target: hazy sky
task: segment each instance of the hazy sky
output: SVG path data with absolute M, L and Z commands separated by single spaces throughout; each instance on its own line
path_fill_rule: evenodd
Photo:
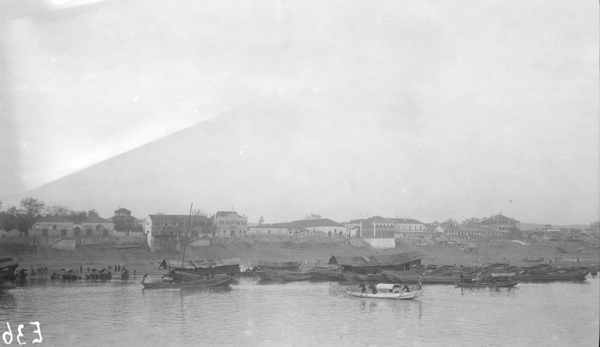
M 367 195 L 355 197 L 366 213 L 393 216 L 394 212 L 428 221 L 435 219 L 481 217 L 499 212 L 527 222 L 586 223 L 600 219 L 599 64 L 598 2 L 584 1 L 299 1 L 123 1 L 101 1 L 91 6 L 67 7 L 78 1 L 53 1 L 8 2 L 12 16 L 3 18 L 0 65 L 2 113 L 0 150 L 7 163 L 1 166 L 0 200 L 39 186 L 222 113 L 273 95 L 293 96 L 304 91 L 327 96 L 327 104 L 337 104 L 336 110 L 361 111 L 365 131 L 373 136 L 360 143 L 360 153 L 372 153 L 388 174 L 377 177 L 356 177 L 374 185 L 375 192 L 400 183 L 407 199 L 425 198 L 416 210 L 390 211 Z M 361 218 L 329 207 L 317 212 L 301 206 L 289 213 L 301 218 L 310 211 L 340 219 Z M 343 111 L 325 115 L 347 134 L 346 124 L 357 125 Z M 305 146 L 307 151 L 328 154 L 326 143 Z M 402 145 L 391 163 L 377 155 L 395 150 L 399 141 Z M 273 209 L 269 221 L 289 217 Z M 95 206 L 87 206 L 69 207 L 89 210 Z M 265 197 L 256 196 L 258 206 Z

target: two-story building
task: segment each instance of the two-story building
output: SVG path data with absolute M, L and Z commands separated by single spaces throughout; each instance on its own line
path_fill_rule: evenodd
M 74 223 L 60 216 L 46 215 L 36 222 L 32 227 L 29 233 L 30 236 L 47 237 L 74 237 Z
M 187 236 L 191 239 L 201 237 L 214 236 L 213 220 L 209 217 L 198 215 L 191 216 L 187 215 L 175 215 L 153 214 L 144 219 L 143 226 L 146 237 L 147 243 L 151 251 L 172 251 L 179 250 L 183 240 L 179 238 Z
M 360 222 L 360 237 L 365 238 L 394 238 L 395 230 L 395 224 L 392 220 L 382 217 L 378 216 L 374 216 L 364 220 Z
M 324 218 L 320 218 L 318 219 L 311 219 L 297 220 L 287 223 L 289 229 L 292 235 L 312 237 L 346 237 L 346 227 L 343 225 L 330 219 Z
M 501 215 L 496 215 L 481 221 L 477 224 L 481 227 L 493 228 L 502 231 L 508 231 L 506 232 L 515 231 L 520 231 L 520 221 L 504 216 L 500 214 Z
M 84 221 L 74 226 L 74 236 L 97 237 L 101 237 L 114 236 L 114 223 L 109 219 L 102 218 L 96 215 L 92 215 L 87 217 Z
M 293 237 L 292 232 L 288 228 L 287 223 L 277 223 L 273 224 L 263 224 L 249 227 L 248 229 L 247 236 L 266 237 Z
M 218 211 L 212 218 L 215 232 L 214 236 L 219 237 L 239 237 L 247 235 L 248 228 L 247 217 L 240 215 L 234 211 Z
M 422 237 L 422 234 L 428 232 L 425 224 L 417 220 L 408 218 L 387 218 L 394 222 L 394 237 L 398 239 L 417 239 Z

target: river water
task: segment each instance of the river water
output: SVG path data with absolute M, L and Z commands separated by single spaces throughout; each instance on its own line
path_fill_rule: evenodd
M 174 289 L 143 290 L 139 281 L 81 282 L 65 282 L 45 280 L 29 281 L 23 286 L 7 291 L 0 291 L 0 334 L 4 333 L 0 346 L 8 344 L 18 346 L 18 342 L 44 346 L 294 346 L 598 346 L 600 294 L 599 278 L 588 277 L 585 281 L 576 283 L 520 284 L 516 288 L 486 289 L 463 289 L 445 285 L 425 286 L 423 295 L 417 299 L 404 301 L 354 298 L 346 295 L 346 290 L 357 288 L 335 283 L 300 282 L 279 284 L 263 284 L 257 280 L 245 279 L 225 290 L 183 291 Z M 17 340 L 19 324 L 23 324 L 21 337 Z M 39 322 L 39 334 L 34 331 L 38 328 L 29 322 Z M 41 334 L 42 344 L 33 344 Z M 12 342 L 8 333 L 8 325 L 12 332 Z

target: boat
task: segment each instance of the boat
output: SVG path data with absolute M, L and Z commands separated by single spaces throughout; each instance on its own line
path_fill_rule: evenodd
M 398 284 L 380 283 L 375 286 L 376 290 L 376 293 L 368 292 L 364 293 L 360 292 L 350 292 L 349 295 L 355 297 L 364 298 L 383 299 L 404 300 L 408 300 L 415 299 L 420 294 L 420 290 L 407 291 L 409 292 L 403 290 L 403 286 Z
M 350 281 L 360 281 L 360 280 L 357 274 L 349 273 L 344 273 L 343 276 L 345 280 Z
M 6 280 L 12 279 L 15 275 L 15 271 L 18 267 L 19 263 L 18 262 L 18 258 L 16 257 L 9 257 L 7 258 L 1 258 L 0 261 L 0 283 Z
M 511 281 L 505 282 L 506 281 L 494 282 L 487 282 L 489 281 L 481 282 L 470 282 L 472 283 L 465 282 L 461 282 L 457 281 L 455 283 L 457 287 L 468 288 L 474 288 L 495 287 L 512 287 L 516 286 L 519 282 L 515 281 Z
M 459 280 L 459 276 L 455 275 L 450 276 L 436 275 L 419 274 L 412 271 L 383 271 L 384 275 L 390 280 L 395 279 L 394 283 L 418 283 L 420 279 L 423 284 L 453 284 L 454 282 Z
M 523 258 L 522 261 L 527 262 L 541 262 L 545 260 L 543 257 L 538 257 L 540 258 Z
M 158 281 L 146 282 L 147 274 L 144 275 L 141 283 L 145 289 L 162 289 L 166 288 L 187 289 L 197 289 L 215 287 L 224 287 L 234 280 L 233 276 L 228 274 L 214 274 L 212 262 L 211 264 L 192 264 L 191 269 L 185 264 L 185 254 L 187 242 L 187 237 L 192 220 L 192 212 L 193 204 L 191 204 L 185 239 L 182 249 L 183 249 L 181 262 L 181 266 L 174 267 L 169 265 L 167 261 L 163 261 L 159 267 L 160 268 L 164 266 L 169 267 L 170 271 Z M 201 273 L 198 269 L 204 270 L 205 266 L 208 270 Z M 239 270 L 239 262 L 237 267 Z M 185 270 L 193 270 L 189 272 Z
M 384 274 L 380 273 L 376 273 L 378 274 L 368 274 L 370 282 L 386 283 L 388 281 L 387 277 Z
M 141 282 L 145 289 L 163 289 L 167 288 L 178 289 L 199 289 L 204 288 L 228 286 L 233 279 L 233 277 L 225 275 L 216 277 L 209 279 L 204 279 L 194 278 L 191 276 L 182 276 L 180 280 L 170 277 L 165 277 L 159 281 L 146 282 L 147 274 L 145 274 Z
M 515 274 L 513 279 L 521 282 L 543 282 L 566 281 L 580 281 L 585 280 L 586 277 L 591 271 L 582 269 L 583 270 L 556 271 L 540 274 L 532 274 L 527 272 Z
M 345 280 L 343 275 L 338 269 L 322 268 L 314 268 L 309 271 L 312 277 L 312 280 L 320 281 L 334 281 Z
M 77 280 L 81 278 L 73 271 L 75 270 L 65 269 L 64 268 L 60 270 L 60 273 L 53 273 L 50 278 L 54 280 L 58 279 L 66 281 Z
M 312 276 L 310 272 L 282 272 L 281 275 L 280 273 L 281 277 L 284 281 L 303 281 L 312 279 Z

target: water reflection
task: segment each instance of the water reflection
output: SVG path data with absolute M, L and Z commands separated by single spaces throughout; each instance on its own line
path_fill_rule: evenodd
M 9 310 L 14 309 L 18 306 L 17 305 L 16 301 L 13 295 L 8 291 L 0 289 L 0 315 L 3 313 L 8 311 Z
M 406 345 L 443 345 L 449 342 L 471 345 L 476 340 L 482 345 L 540 345 L 553 344 L 548 336 L 559 336 L 561 345 L 583 345 L 597 334 L 598 308 L 598 278 L 590 284 L 536 284 L 515 288 L 486 288 L 472 289 L 438 285 L 426 286 L 423 294 L 414 300 L 387 300 L 349 297 L 347 291 L 357 289 L 352 285 L 321 283 L 296 283 L 256 285 L 257 280 L 241 279 L 240 284 L 225 288 L 210 288 L 199 290 L 164 289 L 144 290 L 138 281 L 115 281 L 103 283 L 84 281 L 68 283 L 52 281 L 40 282 L 38 286 L 28 284 L 8 292 L 0 292 L 0 321 L 8 316 L 12 322 L 40 321 L 48 345 L 65 345 L 74 341 L 90 341 L 89 345 L 136 346 L 157 345 L 180 346 L 202 344 L 211 345 L 398 345 L 399 338 Z M 503 333 L 508 330 L 516 337 L 509 341 Z M 541 322 L 533 326 L 521 323 L 534 320 Z M 569 297 L 562 297 L 565 291 L 572 293 Z M 464 330 L 466 324 L 473 329 Z M 552 300 L 560 295 L 561 300 Z

